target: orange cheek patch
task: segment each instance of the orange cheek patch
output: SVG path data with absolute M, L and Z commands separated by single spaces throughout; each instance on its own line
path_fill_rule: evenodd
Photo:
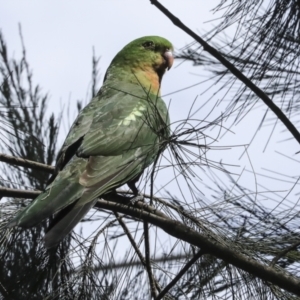
M 159 91 L 160 86 L 158 74 L 153 70 L 153 67 L 148 66 L 146 67 L 137 69 L 133 69 L 133 72 L 137 78 L 140 84 L 142 84 L 148 91 L 149 89 L 152 94 L 158 95 L 160 94 Z
M 146 76 L 151 86 L 151 90 L 154 89 L 155 91 L 156 94 L 160 86 L 158 74 L 157 76 L 157 73 L 152 70 L 153 71 L 146 72 Z

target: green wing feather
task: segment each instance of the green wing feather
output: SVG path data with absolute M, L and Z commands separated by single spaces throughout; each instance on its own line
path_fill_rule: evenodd
M 158 132 L 164 127 L 168 132 L 168 118 L 167 109 L 163 101 L 155 96 L 146 95 L 143 88 L 136 85 L 131 86 L 126 83 L 123 90 L 121 85 L 118 91 L 107 87 L 83 110 L 75 121 L 60 152 L 62 153 L 83 136 L 83 140 L 77 152 L 80 157 L 74 156 L 43 193 L 36 198 L 33 203 L 24 210 L 11 222 L 10 226 L 30 227 L 77 201 L 72 211 L 49 231 L 45 238 L 47 247 L 51 247 L 58 243 L 61 238 L 73 228 L 94 204 L 94 200 L 101 195 L 134 179 L 148 166 L 152 163 L 159 150 L 161 136 Z M 125 88 L 131 90 L 131 94 L 125 92 Z M 158 125 L 156 119 L 161 120 Z

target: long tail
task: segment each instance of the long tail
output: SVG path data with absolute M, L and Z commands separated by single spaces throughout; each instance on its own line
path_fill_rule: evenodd
M 87 213 L 94 205 L 97 200 L 86 203 L 82 206 L 76 206 L 76 202 L 61 212 L 54 218 L 53 222 L 50 226 L 49 229 L 44 238 L 46 248 L 51 248 L 56 246 L 75 226 Z

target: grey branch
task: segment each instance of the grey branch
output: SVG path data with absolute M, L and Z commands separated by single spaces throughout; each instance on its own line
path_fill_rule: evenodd
M 96 202 L 96 208 L 105 209 L 122 213 L 141 220 L 147 221 L 152 224 L 159 227 L 167 233 L 174 237 L 187 242 L 202 249 L 202 250 L 239 268 L 263 280 L 268 281 L 290 292 L 300 296 L 300 280 L 285 272 L 279 270 L 257 261 L 235 250 L 231 245 L 219 242 L 211 236 L 205 235 L 198 232 L 178 221 L 173 220 L 158 210 L 144 203 L 137 202 L 134 207 L 130 206 L 126 203 L 118 202 L 118 203 L 101 199 Z M 0 197 L 5 195 L 12 197 L 18 194 L 22 197 L 30 198 L 34 198 L 41 192 L 37 191 L 28 191 L 5 188 L 0 188 Z
M 260 98 L 268 107 L 282 122 L 298 142 L 300 145 L 300 133 L 288 118 L 276 104 L 256 85 L 240 71 L 230 62 L 213 47 L 206 42 L 198 35 L 184 24 L 175 16 L 160 3 L 156 0 L 150 0 L 151 4 L 155 6 L 173 22 L 173 24 L 181 29 L 193 38 L 200 44 L 204 47 L 202 48 L 209 53 L 225 66 L 232 74 L 242 82 Z
M 93 270 L 96 271 L 103 272 L 107 272 L 107 270 L 118 269 L 122 268 L 135 267 L 145 266 L 145 262 L 141 261 L 140 257 L 139 259 L 140 260 L 119 262 L 115 264 L 103 265 L 99 265 L 94 267 Z M 190 255 L 183 253 L 184 254 L 180 254 L 171 256 L 166 256 L 164 255 L 160 257 L 156 258 L 151 258 L 151 264 L 165 263 L 168 262 L 185 260 L 191 258 L 191 255 Z M 82 271 L 77 269 L 76 273 L 80 273 Z M 139 248 L 137 248 L 139 252 L 140 254 Z M 135 250 L 136 252 L 136 247 Z
M 117 203 L 100 199 L 96 204 L 98 208 L 107 209 L 111 211 L 116 211 L 140 219 L 145 220 L 159 227 L 167 233 L 174 237 L 187 242 L 192 245 L 199 247 L 204 251 L 237 267 L 263 280 L 268 281 L 290 292 L 300 296 L 300 280 L 294 277 L 286 272 L 277 270 L 267 265 L 257 261 L 243 254 L 239 251 L 234 250 L 233 246 L 228 244 L 219 242 L 210 236 L 202 234 L 177 221 L 171 219 L 158 210 L 143 203 L 136 203 L 135 207 L 131 207 L 127 204 Z
M 197 260 L 204 254 L 204 251 L 200 250 L 199 250 L 197 254 L 192 257 L 180 271 L 168 285 L 163 289 L 155 300 L 158 300 L 163 299 L 163 298 L 171 289 L 184 275 L 192 265 L 194 265 Z
M 37 197 L 41 192 L 42 191 L 35 190 L 37 191 L 29 190 L 24 190 L 9 188 L 4 187 L 0 187 L 0 199 L 3 197 L 9 197 L 22 198 L 33 199 Z
M 20 166 L 33 169 L 40 170 L 51 174 L 54 173 L 55 168 L 52 166 L 47 165 L 42 163 L 37 162 L 21 158 L 0 153 L 0 161 L 7 163 L 11 165 Z

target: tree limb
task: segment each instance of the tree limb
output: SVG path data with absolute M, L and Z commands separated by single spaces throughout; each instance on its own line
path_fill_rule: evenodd
M 114 202 L 101 199 L 97 201 L 96 206 L 97 208 L 106 209 L 112 211 L 116 211 L 148 222 L 159 227 L 166 232 L 174 237 L 187 242 L 202 249 L 202 250 L 239 268 L 261 279 L 276 285 L 290 292 L 300 296 L 300 280 L 287 273 L 266 265 L 251 258 L 243 254 L 239 251 L 233 249 L 232 245 L 228 245 L 225 243 L 220 243 L 212 236 L 202 234 L 177 221 L 173 220 L 158 210 L 144 203 L 137 202 L 134 206 L 128 205 L 128 203 Z M 0 188 L 0 195 L 4 196 L 1 192 L 7 190 L 12 192 L 9 196 L 16 192 L 27 194 L 32 198 L 36 197 L 41 192 L 37 191 L 20 191 L 13 189 Z
M 127 205 L 129 204 L 115 203 L 101 199 L 96 202 L 97 208 L 107 209 L 111 211 L 117 211 L 149 222 L 159 227 L 166 232 L 174 237 L 187 242 L 202 249 L 202 250 L 239 268 L 263 280 L 268 281 L 290 292 L 300 296 L 300 280 L 283 271 L 276 270 L 243 254 L 239 251 L 233 249 L 233 247 L 224 243 L 221 244 L 210 236 L 204 235 L 177 221 L 171 219 L 162 213 L 153 208 L 153 209 L 143 203 L 136 203 L 134 207 Z
M 182 277 L 195 262 L 204 254 L 204 251 L 200 250 L 199 250 L 197 254 L 195 254 L 195 256 L 186 263 L 186 264 L 174 278 L 167 286 L 163 289 L 155 300 L 158 300 L 163 299 L 163 298 L 168 292 Z
M 132 267 L 136 266 L 138 267 L 142 265 L 145 266 L 145 264 L 141 259 L 139 254 L 141 254 L 141 253 L 138 248 L 134 248 L 136 252 L 137 249 L 139 253 L 138 255 L 140 260 L 137 260 L 125 261 L 119 262 L 113 265 L 110 263 L 107 265 L 103 265 L 103 264 L 93 267 L 93 270 L 96 271 L 101 272 L 105 272 L 109 269 L 118 269 Z M 152 258 L 151 261 L 152 264 L 165 263 L 171 261 L 171 262 L 175 261 L 184 260 L 192 257 L 191 256 L 187 254 L 183 253 L 185 254 L 181 254 L 170 256 L 163 255 L 160 257 L 156 258 Z M 78 273 L 82 270 L 75 270 L 77 271 L 73 273 Z M 141 256 L 142 258 L 143 260 L 143 256 Z
M 151 4 L 155 6 L 173 22 L 173 24 L 181 29 L 193 38 L 204 47 L 202 48 L 209 53 L 219 61 L 234 75 L 250 89 L 255 93 L 282 122 L 298 142 L 300 145 L 300 133 L 278 106 L 257 86 L 231 63 L 223 56 L 213 47 L 211 46 L 193 31 L 185 25 L 175 16 L 161 4 L 156 0 L 150 0 Z
M 37 197 L 41 192 L 42 191 L 35 190 L 37 191 L 29 190 L 24 190 L 9 188 L 4 187 L 0 187 L 0 199 L 3 197 L 11 197 L 22 198 L 33 199 Z
M 155 284 L 155 279 L 152 271 L 150 257 L 150 250 L 149 231 L 149 226 L 148 222 L 144 221 L 143 226 L 144 224 L 144 233 L 145 251 L 145 256 L 146 268 L 148 275 L 150 286 L 151 294 L 154 300 L 156 298 L 157 294 L 156 290 L 157 286 Z M 160 293 L 160 288 L 159 291 Z
M 16 166 L 20 166 L 32 169 L 40 170 L 48 173 L 53 174 L 55 169 L 53 166 L 51 166 L 37 162 L 26 159 L 21 158 L 0 153 L 0 161 Z

